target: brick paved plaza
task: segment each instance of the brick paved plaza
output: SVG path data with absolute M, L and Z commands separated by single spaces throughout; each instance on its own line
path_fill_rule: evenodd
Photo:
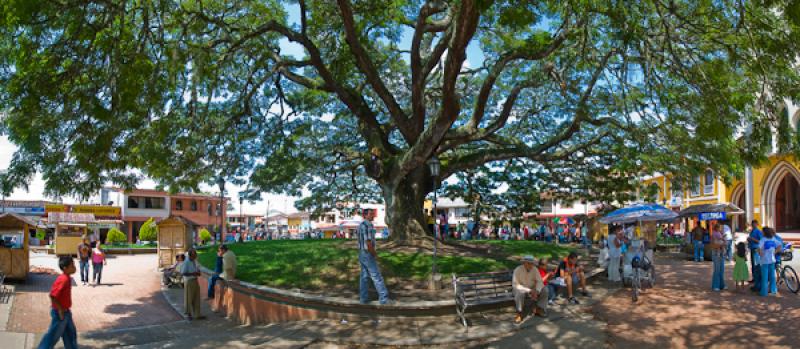
M 708 262 L 698 263 L 672 258 L 657 258 L 659 281 L 657 287 L 640 296 L 639 303 L 633 304 L 630 299 L 630 291 L 626 289 L 620 290 L 597 305 L 592 311 L 597 319 L 607 322 L 607 332 L 611 346 L 621 348 L 643 348 L 648 347 L 671 348 L 700 347 L 727 348 L 784 348 L 797 347 L 798 334 L 800 330 L 800 297 L 781 286 L 778 297 L 761 297 L 747 290 L 737 292 L 732 281 L 732 265 L 726 264 L 726 282 L 729 290 L 715 293 L 711 289 L 712 264 Z
M 134 255 L 110 256 L 108 264 L 103 271 L 102 285 L 94 287 L 80 285 L 80 274 L 73 275 L 73 287 L 72 291 L 73 303 L 72 311 L 78 332 L 136 327 L 177 321 L 181 318 L 166 301 L 160 291 L 160 279 L 155 271 L 156 261 L 156 254 L 146 255 Z M 47 294 L 56 275 L 30 273 L 27 282 L 16 285 L 15 299 L 9 320 L 7 331 L 14 332 L 44 333 L 50 320 L 49 314 L 50 304 Z M 34 258 L 31 265 L 45 264 L 52 269 L 57 263 L 54 256 Z

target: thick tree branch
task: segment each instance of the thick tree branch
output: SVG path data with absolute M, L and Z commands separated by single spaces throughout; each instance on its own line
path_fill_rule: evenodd
M 500 57 L 492 67 L 482 86 L 476 99 L 474 110 L 471 118 L 466 127 L 473 130 L 477 128 L 485 114 L 485 109 L 489 99 L 490 94 L 497 80 L 509 63 L 522 59 L 530 61 L 540 60 L 549 56 L 563 44 L 571 31 L 571 27 L 565 27 L 559 34 L 554 37 L 548 46 L 535 52 L 530 52 L 518 50 L 508 52 Z M 579 22 L 576 27 L 580 26 Z
M 472 0 L 463 0 L 454 18 L 452 37 L 449 42 L 448 52 L 443 72 L 442 99 L 441 111 L 410 149 L 404 154 L 399 165 L 400 176 L 395 178 L 403 178 L 405 174 L 422 165 L 435 151 L 442 139 L 458 116 L 460 109 L 459 96 L 456 90 L 456 82 L 466 56 L 466 48 L 476 31 L 480 15 L 477 3 Z
M 423 61 L 421 52 L 421 43 L 425 32 L 426 22 L 428 17 L 436 13 L 443 11 L 443 8 L 433 7 L 430 2 L 426 2 L 422 7 L 418 15 L 413 36 L 410 53 L 410 62 L 412 82 L 412 118 L 414 126 L 414 132 L 418 134 L 424 126 L 425 112 L 425 103 L 424 93 L 426 78 L 427 74 L 423 71 Z M 413 143 L 416 139 L 408 141 Z
M 410 143 L 416 141 L 416 133 L 409 127 L 408 118 L 398 103 L 381 78 L 376 67 L 370 58 L 369 52 L 362 46 L 356 31 L 354 18 L 350 2 L 347 0 L 338 0 L 339 8 L 341 13 L 345 31 L 345 38 L 355 59 L 355 63 L 364 75 L 371 86 L 383 102 L 404 137 Z

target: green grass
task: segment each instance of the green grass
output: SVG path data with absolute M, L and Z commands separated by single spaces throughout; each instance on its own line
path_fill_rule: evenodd
M 356 249 L 345 247 L 343 240 L 274 240 L 270 241 L 258 241 L 228 245 L 237 257 L 237 278 L 244 281 L 279 288 L 295 288 L 313 290 L 322 290 L 332 287 L 340 287 L 357 288 L 359 272 L 358 253 Z M 430 253 L 399 253 L 379 251 L 379 264 L 388 285 L 397 285 L 409 281 L 425 281 L 430 275 L 432 260 Z M 470 257 L 440 255 L 437 259 L 438 271 L 446 276 L 452 273 L 460 274 L 511 269 L 519 263 L 515 259 Z M 477 243 L 490 243 L 499 245 L 509 256 L 528 254 L 539 256 L 564 256 L 571 250 L 558 246 L 529 241 L 482 241 Z M 213 270 L 216 256 L 216 246 L 198 250 L 201 265 Z
M 500 248 L 503 254 L 513 257 L 520 257 L 526 255 L 531 255 L 537 258 L 544 257 L 550 259 L 556 259 L 563 258 L 574 249 L 561 245 L 536 241 L 527 241 L 523 240 L 519 241 L 510 240 L 506 241 L 502 240 L 474 240 L 466 243 L 476 245 L 487 244 L 495 246 Z
M 237 256 L 238 267 L 237 276 L 241 280 L 264 285 L 285 288 L 320 289 L 333 285 L 344 286 L 357 286 L 359 270 L 357 249 L 343 247 L 343 240 L 278 241 L 260 241 L 228 245 Z M 428 253 L 395 253 L 379 251 L 379 263 L 384 276 L 390 284 L 400 281 L 396 279 L 426 280 L 429 276 L 433 257 Z M 508 261 L 498 261 L 493 259 L 455 256 L 438 256 L 437 261 L 438 270 L 443 274 L 480 272 L 507 269 L 514 265 Z M 201 250 L 199 257 L 200 262 L 209 269 L 213 269 L 215 261 L 214 248 Z

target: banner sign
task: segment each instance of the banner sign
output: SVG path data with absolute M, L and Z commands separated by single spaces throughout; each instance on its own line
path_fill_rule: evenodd
M 699 220 L 707 221 L 708 220 L 725 220 L 726 218 L 726 212 L 707 212 L 705 213 L 700 213 L 699 216 Z
M 55 212 L 89 213 L 97 217 L 109 217 L 116 218 L 121 216 L 121 208 L 114 206 L 92 205 L 74 205 L 52 204 L 46 204 L 45 209 L 46 213 Z
M 76 205 L 72 207 L 72 212 L 77 213 L 92 213 L 96 216 L 111 217 L 119 217 L 121 212 L 121 207 L 109 206 L 85 205 Z

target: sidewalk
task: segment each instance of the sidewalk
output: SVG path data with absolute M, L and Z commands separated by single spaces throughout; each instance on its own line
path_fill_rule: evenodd
M 589 307 L 607 294 L 603 289 L 595 288 L 593 297 L 580 306 L 567 306 L 562 304 L 551 307 L 548 319 L 529 318 L 521 325 L 513 324 L 513 310 L 508 308 L 492 312 L 469 314 L 473 325 L 467 330 L 457 320 L 455 315 L 430 318 L 405 318 L 363 319 L 356 321 L 344 321 L 329 319 L 254 326 L 242 326 L 211 311 L 209 306 L 204 300 L 201 312 L 209 319 L 190 322 L 185 320 L 162 325 L 120 330 L 103 331 L 83 334 L 80 341 L 82 346 L 96 348 L 131 346 L 138 348 L 343 348 L 361 347 L 400 346 L 446 348 L 549 348 L 553 347 L 570 348 L 603 347 L 605 343 L 605 324 L 592 319 L 588 311 Z M 183 313 L 183 290 L 177 289 L 163 289 L 164 294 L 176 311 Z

